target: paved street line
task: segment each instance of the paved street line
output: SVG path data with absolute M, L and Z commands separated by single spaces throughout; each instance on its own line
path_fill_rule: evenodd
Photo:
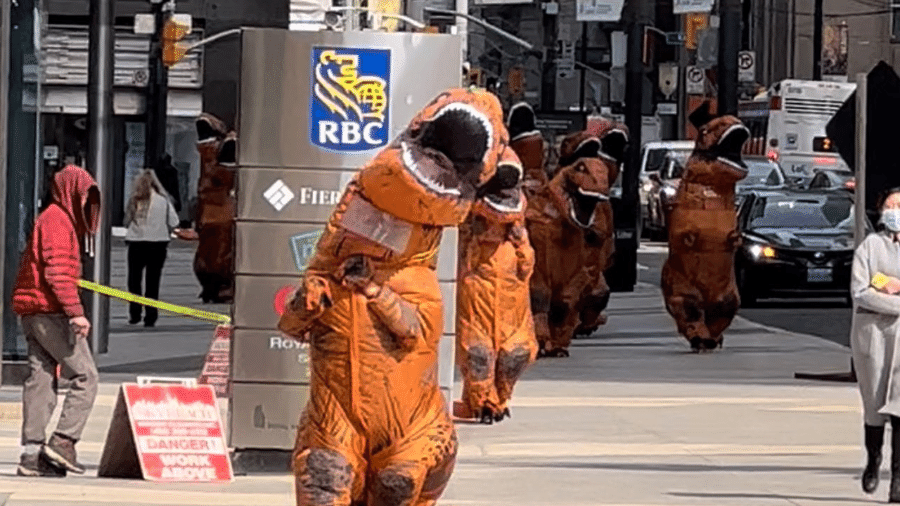
M 480 447 L 480 455 L 471 447 L 461 447 L 467 457 L 525 457 L 529 458 L 578 457 L 692 456 L 704 457 L 737 455 L 750 456 L 816 455 L 840 453 L 859 453 L 859 445 L 758 445 L 736 444 L 644 443 L 595 443 L 580 441 L 576 444 L 562 445 L 558 442 L 486 444 Z
M 748 405 L 789 404 L 794 403 L 809 406 L 810 398 L 747 397 L 535 397 L 520 396 L 512 398 L 511 407 L 629 407 L 642 408 L 647 407 L 726 404 L 735 405 Z M 846 404 L 839 407 L 858 409 L 857 404 Z
M 237 493 L 232 491 L 204 492 L 181 490 L 164 490 L 165 484 L 155 484 L 148 482 L 140 482 L 140 488 L 131 488 L 107 485 L 83 485 L 55 483 L 53 487 L 47 487 L 47 480 L 19 480 L 0 480 L 0 493 L 10 493 L 7 504 L 23 501 L 37 501 L 80 502 L 91 504 L 135 504 L 185 506 L 237 506 L 260 505 L 272 506 L 281 505 L 291 506 L 295 503 L 290 487 L 286 486 L 284 493 Z M 40 486 L 27 487 L 29 483 Z

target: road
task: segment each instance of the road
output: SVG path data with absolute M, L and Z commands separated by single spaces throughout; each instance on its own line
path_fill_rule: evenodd
M 794 332 L 818 336 L 843 345 L 848 346 L 852 311 L 839 299 L 825 299 L 780 299 L 762 300 L 755 308 L 741 308 L 739 314 L 753 322 Z M 664 243 L 643 243 L 638 253 L 639 270 L 638 275 L 640 281 L 660 286 L 661 269 L 667 255 Z

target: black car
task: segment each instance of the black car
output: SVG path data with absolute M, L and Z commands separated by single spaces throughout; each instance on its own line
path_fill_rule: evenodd
M 851 192 L 855 190 L 855 174 L 851 171 L 840 171 L 820 169 L 814 169 L 815 174 L 809 182 L 808 189 L 813 190 L 826 190 L 849 191 Z
M 776 294 L 807 296 L 837 296 L 849 299 L 850 278 L 854 249 L 854 217 L 852 196 L 845 192 L 784 191 L 755 191 L 747 194 L 738 211 L 738 224 L 743 240 L 735 259 L 736 276 L 743 306 L 753 305 L 758 299 Z

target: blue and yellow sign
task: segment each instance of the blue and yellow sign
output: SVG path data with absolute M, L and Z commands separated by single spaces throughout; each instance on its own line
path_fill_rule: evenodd
M 312 144 L 334 152 L 357 152 L 370 150 L 386 145 L 389 139 L 390 89 L 390 50 L 380 49 L 337 47 L 314 47 L 312 54 L 312 91 L 310 129 L 310 139 Z

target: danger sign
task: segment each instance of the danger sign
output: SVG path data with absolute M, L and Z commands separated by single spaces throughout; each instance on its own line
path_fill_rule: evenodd
M 233 472 L 225 442 L 215 394 L 211 386 L 161 385 L 122 384 L 98 470 L 100 477 L 143 478 L 150 481 L 169 482 L 229 482 L 233 480 Z

